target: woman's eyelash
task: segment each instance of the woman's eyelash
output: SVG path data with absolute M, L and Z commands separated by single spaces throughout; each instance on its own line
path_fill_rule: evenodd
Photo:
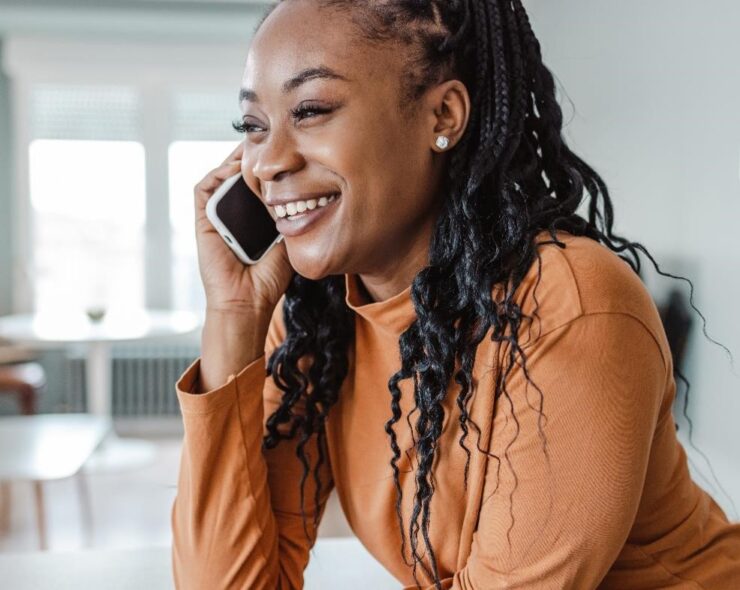
M 254 126 L 243 121 L 234 120 L 232 124 L 233 129 L 240 133 L 247 133 Z
M 290 111 L 292 116 L 297 119 L 303 119 L 310 113 L 315 113 L 316 115 L 325 114 L 331 112 L 332 108 L 315 105 L 300 105 Z M 247 133 L 251 132 L 253 128 L 258 126 L 242 121 L 232 121 L 232 127 L 238 132 L 243 133 Z
M 325 107 L 318 105 L 300 105 L 296 108 L 291 110 L 293 117 L 299 118 L 297 117 L 303 118 L 308 113 L 324 114 L 330 112 L 332 108 Z

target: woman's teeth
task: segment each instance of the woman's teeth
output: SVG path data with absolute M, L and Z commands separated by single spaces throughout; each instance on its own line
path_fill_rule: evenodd
M 291 217 L 304 212 L 307 210 L 312 210 L 318 207 L 323 207 L 337 198 L 337 195 L 332 195 L 328 197 L 323 196 L 318 199 L 313 199 L 302 201 L 296 201 L 288 203 L 285 205 L 276 205 L 274 209 L 278 218 Z

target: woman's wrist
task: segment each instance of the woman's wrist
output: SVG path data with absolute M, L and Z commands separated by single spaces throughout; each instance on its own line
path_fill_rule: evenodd
M 265 314 L 256 313 L 228 312 L 208 309 L 202 331 L 200 372 L 193 388 L 193 393 L 203 393 L 219 387 L 225 384 L 230 374 L 236 374 L 249 364 L 263 355 L 270 317 Z

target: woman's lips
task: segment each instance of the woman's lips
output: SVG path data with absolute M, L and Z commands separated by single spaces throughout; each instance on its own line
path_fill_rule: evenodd
M 336 208 L 337 203 L 341 200 L 341 195 L 336 195 L 335 199 L 322 207 L 317 207 L 312 210 L 307 210 L 302 213 L 297 214 L 290 219 L 286 217 L 276 219 L 276 227 L 279 233 L 287 237 L 292 237 L 300 235 L 308 231 L 321 219 L 333 214 Z

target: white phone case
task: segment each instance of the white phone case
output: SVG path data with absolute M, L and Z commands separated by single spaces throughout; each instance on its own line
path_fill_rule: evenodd
M 228 191 L 241 177 L 241 173 L 237 173 L 223 182 L 216 190 L 206 203 L 206 215 L 209 220 L 223 238 L 227 245 L 244 264 L 255 264 L 263 257 L 277 244 L 285 237 L 281 233 L 267 248 L 259 259 L 255 260 L 249 257 L 235 238 L 218 216 L 216 208 L 218 203 Z

